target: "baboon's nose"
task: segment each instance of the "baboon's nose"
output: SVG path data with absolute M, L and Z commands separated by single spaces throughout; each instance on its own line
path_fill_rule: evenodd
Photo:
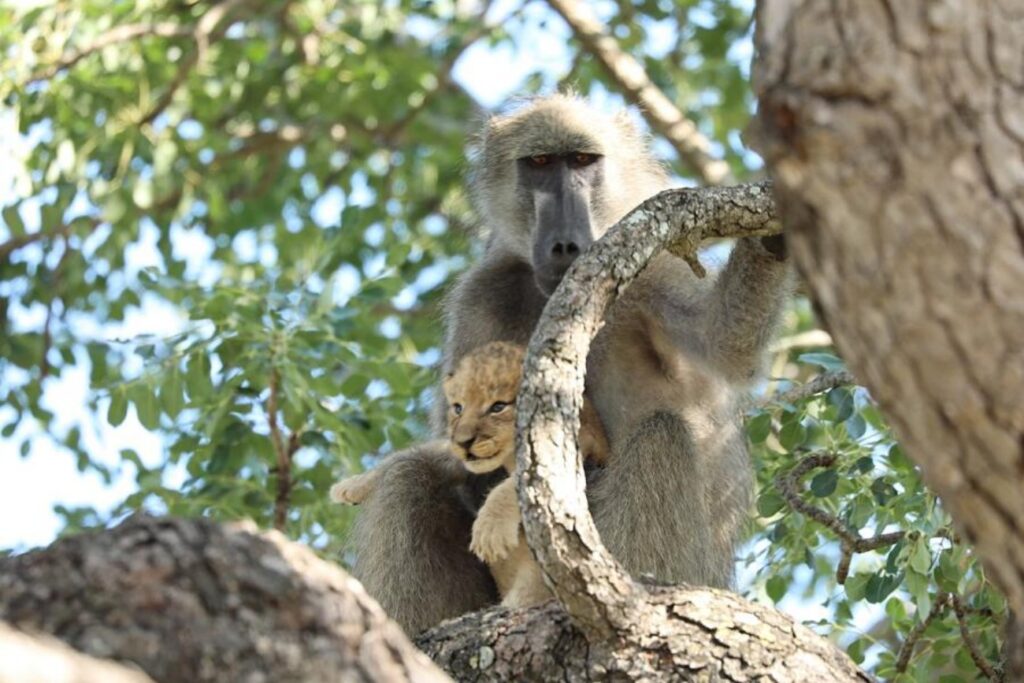
M 578 244 L 572 241 L 556 241 L 552 248 L 552 260 L 558 265 L 567 267 L 579 254 L 581 250 Z

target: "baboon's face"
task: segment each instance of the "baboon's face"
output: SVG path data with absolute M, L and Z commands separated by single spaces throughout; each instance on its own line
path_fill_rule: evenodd
M 545 295 L 551 295 L 574 259 L 645 198 L 668 186 L 668 177 L 659 162 L 650 154 L 645 139 L 625 114 L 607 115 L 568 94 L 538 99 L 507 115 L 492 117 L 485 128 L 475 165 L 473 193 L 485 227 L 490 231 L 488 249 L 527 260 L 532 265 L 538 286 Z
M 490 472 L 511 463 L 514 458 L 515 439 L 515 398 L 521 376 L 522 350 L 512 345 L 498 342 L 480 348 L 463 358 L 454 372 L 444 380 L 444 391 L 449 405 L 448 422 L 452 453 L 463 462 L 468 470 L 475 473 Z
M 552 293 L 573 261 L 599 237 L 596 202 L 604 188 L 604 158 L 596 153 L 584 151 L 569 151 L 533 154 L 517 160 L 518 193 L 526 198 L 520 205 L 532 213 L 528 216 L 532 245 L 531 258 L 538 285 L 547 296 Z

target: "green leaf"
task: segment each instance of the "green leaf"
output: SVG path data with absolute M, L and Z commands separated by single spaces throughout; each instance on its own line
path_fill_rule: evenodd
M 802 445 L 807 440 L 807 431 L 803 424 L 798 420 L 794 420 L 785 424 L 779 432 L 779 442 L 786 451 L 792 452 Z
M 340 388 L 343 395 L 347 397 L 356 398 L 362 398 L 370 381 L 369 377 L 361 373 L 353 373 L 343 381 Z
M 847 577 L 844 585 L 844 589 L 847 596 L 851 601 L 859 601 L 864 598 L 867 585 L 872 576 L 871 574 L 859 573 Z
M 845 369 L 845 365 L 842 360 L 832 354 L 821 352 L 802 353 L 798 358 L 800 362 L 808 364 L 817 365 L 827 371 L 840 371 Z
M 168 373 L 160 390 L 160 402 L 164 412 L 172 418 L 177 417 L 180 413 L 184 406 L 184 389 L 181 376 L 177 368 L 173 368 Z
M 838 474 L 836 470 L 832 469 L 828 469 L 817 474 L 812 480 L 810 485 L 810 489 L 813 494 L 818 497 L 826 497 L 834 493 L 838 482 Z
M 855 441 L 863 437 L 866 431 L 866 421 L 859 415 L 855 414 L 845 422 L 846 430 L 851 439 Z
M 898 597 L 893 597 L 886 601 L 885 611 L 890 620 L 895 621 L 906 619 L 906 609 L 903 600 Z
M 861 665 L 864 660 L 864 651 L 869 644 L 867 640 L 863 638 L 858 638 L 851 643 L 847 648 L 847 654 L 857 665 Z
M 128 390 L 128 396 L 135 408 L 138 419 L 145 428 L 152 430 L 158 428 L 160 423 L 159 418 L 160 414 L 156 396 L 152 388 L 146 382 L 134 382 Z
M 855 463 L 855 467 L 863 474 L 869 474 L 874 468 L 874 463 L 873 458 L 869 455 L 859 458 Z
M 767 489 L 762 492 L 757 501 L 757 508 L 759 516 L 767 518 L 771 517 L 783 509 L 786 505 L 785 499 L 774 489 Z
M 865 598 L 869 603 L 878 604 L 884 601 L 899 585 L 903 577 L 896 574 L 896 576 L 885 573 L 879 573 L 871 575 L 865 588 Z
M 957 592 L 962 573 L 955 560 L 952 553 L 948 551 L 943 551 L 939 557 L 938 570 L 935 577 L 941 589 L 950 592 Z
M 126 418 L 127 410 L 127 402 L 125 393 L 120 387 L 111 392 L 111 400 L 108 410 L 107 419 L 109 424 L 116 427 L 122 424 Z
M 4 224 L 13 236 L 19 236 L 25 234 L 25 227 L 18 210 L 18 204 L 4 207 L 0 214 Z
M 930 571 L 931 563 L 931 554 L 927 546 L 927 542 L 922 539 L 914 544 L 911 553 L 909 565 L 917 572 L 921 574 L 926 574 Z
M 188 360 L 186 367 L 186 375 L 185 382 L 189 397 L 192 402 L 203 402 L 209 400 L 213 391 L 213 386 L 210 374 L 210 359 L 205 353 L 199 352 L 191 355 Z
M 844 422 L 853 414 L 854 408 L 854 400 L 853 393 L 846 387 L 837 387 L 830 390 L 827 395 L 828 402 L 835 408 L 836 413 L 835 422 Z
M 772 576 L 766 581 L 765 588 L 767 595 L 771 598 L 774 603 L 778 603 L 786 594 L 788 587 L 788 582 L 782 576 Z

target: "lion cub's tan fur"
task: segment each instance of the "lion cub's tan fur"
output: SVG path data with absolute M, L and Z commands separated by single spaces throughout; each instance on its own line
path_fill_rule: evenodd
M 443 386 L 448 405 L 448 432 L 451 451 L 470 472 L 480 474 L 503 468 L 511 475 L 515 469 L 515 400 L 521 378 L 524 350 L 521 346 L 503 342 L 493 342 L 478 348 L 464 356 L 451 374 L 445 378 Z M 523 535 L 514 477 L 510 475 L 489 493 L 474 522 L 470 550 L 489 566 L 505 605 L 513 607 L 525 606 L 544 601 L 550 597 L 539 567 L 532 556 Z M 585 399 L 581 417 L 580 446 L 583 456 L 598 464 L 605 464 L 609 448 L 602 425 L 591 403 Z M 358 504 L 374 491 L 381 467 L 369 472 L 344 479 L 331 488 L 331 498 L 337 502 Z

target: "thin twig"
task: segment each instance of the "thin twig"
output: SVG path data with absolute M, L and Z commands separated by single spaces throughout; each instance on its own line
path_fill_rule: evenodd
M 768 403 L 793 403 L 837 387 L 857 383 L 852 374 L 847 371 L 824 372 L 808 382 L 770 397 L 764 402 Z
M 70 53 L 62 57 L 55 63 L 30 77 L 29 84 L 50 79 L 61 71 L 72 67 L 86 57 L 107 47 L 144 37 L 155 36 L 171 38 L 192 36 L 193 30 L 189 27 L 167 22 L 152 24 L 130 24 L 115 27 L 105 32 L 79 51 Z
M 41 230 L 37 232 L 12 237 L 0 244 L 0 263 L 5 262 L 13 252 L 42 240 L 62 237 L 66 238 L 71 234 L 74 224 L 67 224 L 53 230 Z M 102 222 L 98 219 L 92 219 L 86 233 L 91 233 Z
M 831 467 L 839 457 L 833 453 L 822 453 L 806 457 L 787 473 L 778 476 L 775 481 L 776 486 L 791 508 L 833 531 L 840 541 L 841 556 L 836 573 L 836 579 L 839 584 L 845 584 L 853 554 L 871 551 L 897 543 L 905 537 L 905 532 L 899 531 L 886 533 L 867 538 L 861 537 L 857 531 L 850 528 L 835 516 L 818 507 L 806 502 L 800 495 L 799 479 L 813 469 Z
M 962 639 L 973 662 L 986 678 L 992 681 L 1002 681 L 1002 676 L 992 666 L 981 653 L 978 645 L 971 634 L 966 621 L 966 608 L 959 595 L 952 595 L 952 601 Z
M 950 597 L 948 593 L 940 592 L 937 596 L 929 612 L 922 621 L 917 624 L 908 634 L 900 648 L 895 666 L 898 673 L 905 673 L 914 649 L 924 631 L 929 627 L 933 620 L 939 616 L 945 608 Z
M 195 43 L 195 49 L 183 57 L 174 78 L 158 101 L 139 121 L 139 125 L 151 123 L 168 107 L 177 91 L 185 81 L 193 68 L 203 60 L 211 44 L 223 36 L 227 29 L 227 22 L 224 21 L 236 7 L 243 3 L 243 0 L 224 0 L 207 11 L 198 21 L 192 33 Z
M 707 185 L 726 184 L 732 180 L 728 164 L 711 156 L 710 142 L 665 94 L 650 80 L 641 64 L 631 55 L 622 50 L 615 39 L 608 35 L 587 4 L 578 0 L 547 0 L 552 8 L 562 16 L 584 48 L 596 58 L 631 102 L 640 107 L 644 116 L 653 128 L 667 139 L 679 156 Z
M 286 444 L 278 425 L 279 387 L 279 376 L 277 370 L 273 369 L 270 376 L 269 385 L 269 394 L 266 407 L 271 441 L 275 451 L 277 462 L 275 470 L 277 481 L 277 493 L 275 498 L 274 517 L 274 527 L 278 530 L 284 532 L 286 524 L 292 485 L 291 473 L 292 455 L 298 446 L 297 435 L 293 433 Z

